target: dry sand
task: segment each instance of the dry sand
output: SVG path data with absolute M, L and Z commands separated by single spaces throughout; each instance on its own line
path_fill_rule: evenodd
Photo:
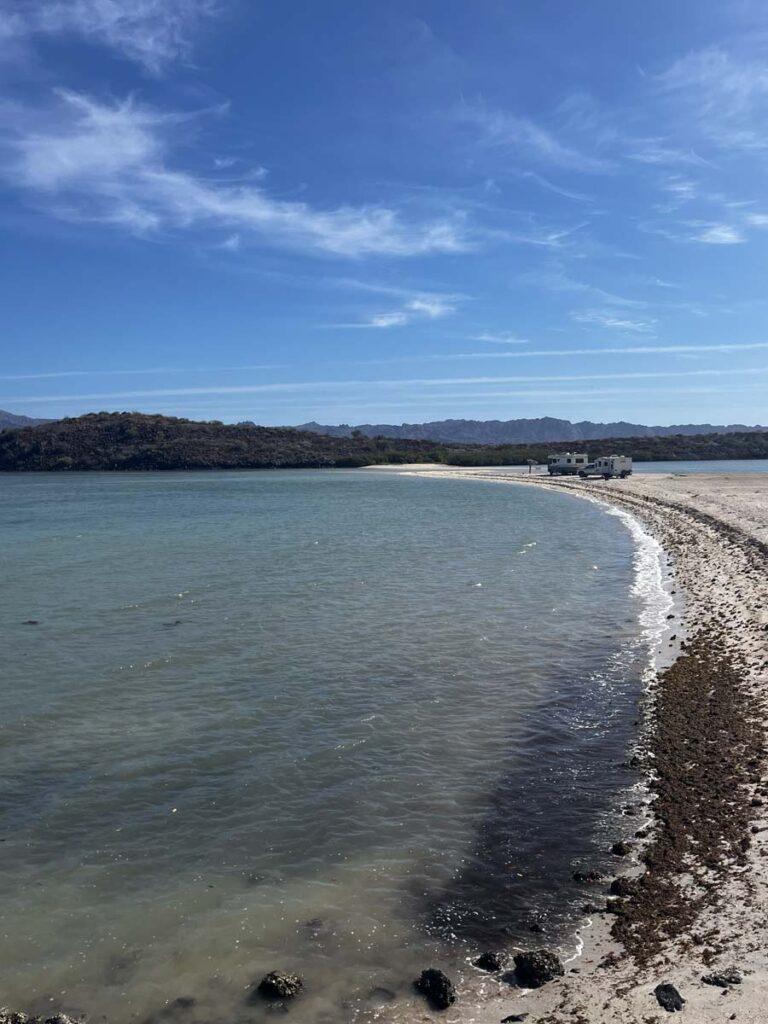
M 584 921 L 582 955 L 566 965 L 566 976 L 535 991 L 517 990 L 502 979 L 468 970 L 456 1005 L 444 1014 L 420 1013 L 421 1019 L 494 1024 L 511 1015 L 528 1014 L 528 1024 L 536 1022 L 656 1022 L 668 1017 L 653 995 L 657 983 L 672 982 L 687 1001 L 683 1012 L 695 1022 L 764 1022 L 768 1016 L 768 774 L 764 758 L 768 720 L 768 474 L 647 474 L 620 481 L 553 479 L 517 470 L 411 466 L 399 470 L 420 475 L 489 480 L 508 485 L 551 487 L 610 503 L 634 514 L 660 541 L 669 555 L 678 588 L 684 592 L 684 650 L 672 667 L 660 674 L 647 702 L 646 740 L 640 756 L 648 776 L 654 819 L 649 838 L 617 866 L 617 873 L 643 876 L 641 896 L 622 905 L 620 914 L 600 914 Z M 743 973 L 743 982 L 724 988 L 703 983 L 702 976 L 734 965 Z M 585 888 L 585 903 L 605 904 L 607 884 Z

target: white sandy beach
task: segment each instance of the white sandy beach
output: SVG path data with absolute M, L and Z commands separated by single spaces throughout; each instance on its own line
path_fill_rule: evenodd
M 661 937 L 651 959 L 640 966 L 610 934 L 612 914 L 585 920 L 583 954 L 568 964 L 566 976 L 530 993 L 486 976 L 471 977 L 457 1004 L 439 1019 L 494 1024 L 511 1015 L 530 1014 L 529 1021 L 603 1021 L 618 1024 L 659 1021 L 667 1017 L 653 994 L 657 983 L 672 982 L 686 1000 L 686 1015 L 702 1024 L 731 1020 L 758 1023 L 765 1019 L 764 996 L 768 983 L 768 816 L 762 797 L 767 796 L 765 766 L 752 760 L 736 795 L 752 820 L 742 843 L 745 855 L 709 872 L 693 863 L 673 881 L 682 904 L 699 905 L 689 931 L 668 942 Z M 648 474 L 610 482 L 541 477 L 516 468 L 455 469 L 443 466 L 407 466 L 399 470 L 420 475 L 493 481 L 502 485 L 550 487 L 602 501 L 632 513 L 661 542 L 669 556 L 677 587 L 684 593 L 685 614 L 677 636 L 717 636 L 724 653 L 739 668 L 739 684 L 732 700 L 743 703 L 745 716 L 758 722 L 764 740 L 768 719 L 768 474 Z M 701 982 L 702 975 L 734 965 L 743 973 L 743 983 L 726 988 Z M 616 867 L 622 875 L 642 872 L 639 849 Z M 608 888 L 597 886 L 585 893 L 585 901 L 603 903 Z M 472 989 L 491 997 L 475 1002 Z M 719 856 L 719 851 L 702 851 L 701 856 Z M 699 723 L 683 717 L 694 731 Z

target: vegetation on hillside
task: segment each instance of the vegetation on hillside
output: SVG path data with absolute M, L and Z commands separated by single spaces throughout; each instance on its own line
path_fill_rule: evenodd
M 269 428 L 246 425 L 226 425 L 218 421 L 202 422 L 158 415 L 100 412 L 26 428 L 0 431 L 0 470 L 164 470 L 197 469 L 351 467 L 382 463 L 446 461 L 447 453 L 444 446 L 430 442 L 361 438 L 333 438 L 287 428 Z
M 461 450 L 448 453 L 447 461 L 454 465 L 524 465 L 528 458 L 544 464 L 553 451 L 563 450 L 586 451 L 592 459 L 600 455 L 619 454 L 628 455 L 638 462 L 768 458 L 768 432 L 744 432 L 727 434 L 681 435 L 658 437 L 614 438 L 577 443 L 565 442 L 560 444 L 551 442 L 521 445 L 485 446 L 461 446 Z
M 68 470 L 146 470 L 355 467 L 368 465 L 437 462 L 459 466 L 524 465 L 529 459 L 544 463 L 551 452 L 568 445 L 552 443 L 494 446 L 465 445 L 358 435 L 351 437 L 334 437 L 287 428 L 276 428 L 194 421 L 158 415 L 101 412 L 46 423 L 39 426 L 0 430 L 0 471 Z M 615 453 L 631 455 L 637 461 L 744 458 L 768 458 L 768 431 L 717 435 L 627 438 L 592 442 L 588 449 L 590 456 Z

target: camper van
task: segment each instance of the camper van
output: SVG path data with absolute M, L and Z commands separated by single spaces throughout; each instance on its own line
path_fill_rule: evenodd
M 588 464 L 588 455 L 585 453 L 576 453 L 567 452 L 549 456 L 548 461 L 548 471 L 550 476 L 559 475 L 575 475 Z
M 601 476 L 606 480 L 616 477 L 623 479 L 632 474 L 632 457 L 613 455 L 598 458 L 577 471 L 580 478 L 586 478 L 590 476 Z

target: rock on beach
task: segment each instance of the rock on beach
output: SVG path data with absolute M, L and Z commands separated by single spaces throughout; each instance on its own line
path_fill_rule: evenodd
M 668 1012 L 682 1011 L 686 1001 L 672 984 L 666 983 L 661 983 L 653 990 L 659 1005 Z
M 544 949 L 527 952 L 514 955 L 515 973 L 519 986 L 527 988 L 538 988 L 557 977 L 564 976 L 564 967 L 559 957 L 551 951 Z
M 456 993 L 454 985 L 442 971 L 434 968 L 423 970 L 420 976 L 414 983 L 416 990 L 425 996 L 432 1007 L 439 1010 L 445 1010 L 456 1001 Z
M 262 996 L 268 999 L 285 999 L 295 997 L 303 988 L 303 980 L 297 975 L 274 971 L 269 973 L 262 979 L 257 988 L 257 992 Z
M 493 951 L 487 951 L 482 954 L 474 961 L 474 965 L 483 970 L 493 973 L 499 972 L 505 969 L 509 959 L 507 954 Z

